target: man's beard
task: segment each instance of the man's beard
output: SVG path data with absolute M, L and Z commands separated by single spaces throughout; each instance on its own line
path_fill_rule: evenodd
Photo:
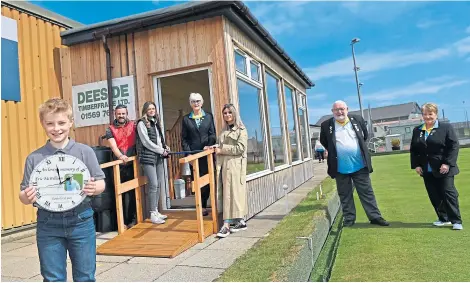
M 122 125 L 126 123 L 127 119 L 125 118 L 119 118 L 118 117 L 117 122 Z

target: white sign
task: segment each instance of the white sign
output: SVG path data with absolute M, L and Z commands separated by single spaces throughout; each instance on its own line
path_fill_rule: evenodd
M 101 82 L 96 82 L 72 87 L 73 110 L 74 118 L 75 127 L 82 127 L 96 125 L 109 124 L 109 113 L 108 96 L 107 81 L 99 81 Z M 131 121 L 136 119 L 135 104 L 134 76 L 129 76 L 112 79 L 113 105 L 113 109 L 120 104 L 126 105 L 128 110 L 128 117 Z

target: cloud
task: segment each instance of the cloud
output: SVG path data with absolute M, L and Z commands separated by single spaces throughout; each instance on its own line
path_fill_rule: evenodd
M 456 48 L 459 55 L 465 55 L 468 53 L 470 53 L 470 36 L 467 37 L 455 43 L 454 44 L 455 48 Z
M 417 28 L 421 29 L 425 29 L 442 24 L 447 22 L 448 20 L 446 19 L 444 20 L 423 20 L 417 23 Z
M 421 81 L 399 88 L 394 88 L 382 90 L 365 96 L 363 98 L 372 101 L 395 100 L 399 98 L 412 97 L 421 94 L 435 94 L 445 89 L 448 89 L 465 84 L 470 83 L 470 80 L 461 80 L 446 76 L 442 76 Z
M 449 48 L 439 48 L 428 51 L 413 52 L 409 51 L 395 51 L 384 53 L 364 53 L 356 56 L 358 64 L 361 68 L 361 74 L 369 73 L 389 69 L 399 68 L 421 63 L 427 63 L 449 56 L 450 52 Z M 316 81 L 323 79 L 334 77 L 350 76 L 353 72 L 353 64 L 351 56 L 335 61 L 313 68 L 306 68 L 305 70 L 309 77 Z

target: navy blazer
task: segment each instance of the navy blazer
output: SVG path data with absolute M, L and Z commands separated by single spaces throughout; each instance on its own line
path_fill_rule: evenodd
M 216 144 L 216 134 L 213 115 L 207 111 L 204 116 L 198 129 L 195 120 L 189 117 L 190 114 L 184 115 L 182 123 L 182 147 L 184 151 L 188 151 L 201 150 L 206 146 L 210 146 Z
M 325 148 L 328 152 L 327 162 L 328 168 L 328 174 L 331 178 L 335 178 L 338 173 L 338 166 L 336 146 L 335 127 L 335 121 L 334 117 L 333 117 L 321 123 L 320 142 Z M 368 133 L 367 127 L 362 117 L 357 115 L 350 114 L 348 117 L 355 131 L 363 157 L 365 164 L 371 174 L 373 171 L 370 154 L 369 154 L 367 145 Z
M 458 138 L 451 124 L 439 121 L 438 127 L 432 130 L 427 139 L 425 139 L 425 131 L 423 130 L 421 125 L 414 128 L 410 147 L 410 154 L 411 168 L 421 167 L 424 172 L 426 172 L 429 164 L 433 175 L 438 178 L 441 177 L 458 175 L 459 171 L 457 161 L 459 149 L 459 143 Z M 449 171 L 446 175 L 439 172 L 442 164 L 446 164 L 449 165 Z

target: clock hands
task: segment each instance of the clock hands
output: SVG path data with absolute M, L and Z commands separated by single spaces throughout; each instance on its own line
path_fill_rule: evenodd
M 70 176 L 66 178 L 64 178 L 66 179 L 58 184 L 62 184 L 65 183 L 65 182 L 70 180 L 72 177 Z
M 56 170 L 59 177 L 59 178 L 60 183 L 58 184 L 62 184 L 60 176 L 60 172 L 57 165 L 56 166 Z

